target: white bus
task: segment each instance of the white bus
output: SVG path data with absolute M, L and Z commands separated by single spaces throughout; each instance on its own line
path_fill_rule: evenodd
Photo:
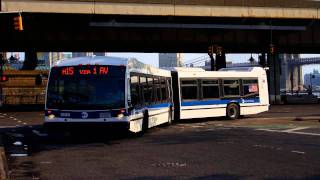
M 55 66 L 51 68 L 47 89 L 45 109 L 45 126 L 63 125 L 63 126 L 83 124 L 95 124 L 104 125 L 109 124 L 113 127 L 117 125 L 123 125 L 129 130 L 133 132 L 144 132 L 151 127 L 166 123 L 170 124 L 172 117 L 172 106 L 171 75 L 170 71 L 155 68 L 151 66 L 143 64 L 135 59 L 128 59 L 120 58 L 91 56 L 93 57 L 82 57 L 59 61 Z
M 208 71 L 198 68 L 175 68 L 172 72 L 172 79 L 174 98 L 174 108 L 175 106 L 174 117 L 175 120 L 184 119 L 227 116 L 230 119 L 236 119 L 243 115 L 256 114 L 269 110 L 269 100 L 267 78 L 265 70 L 259 67 L 242 67 L 240 68 L 226 68 L 219 71 Z

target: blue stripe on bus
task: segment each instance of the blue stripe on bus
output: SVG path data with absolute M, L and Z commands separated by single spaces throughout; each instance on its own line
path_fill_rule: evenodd
M 252 98 L 250 99 L 236 99 L 220 100 L 212 100 L 196 101 L 191 101 L 183 102 L 182 101 L 181 106 L 193 106 L 210 105 L 218 105 L 227 104 L 231 102 L 235 102 L 247 104 L 245 103 L 260 103 L 260 99 L 258 98 Z
M 172 104 L 170 103 L 162 103 L 160 104 L 156 104 L 147 106 L 147 108 L 161 108 L 168 107 Z

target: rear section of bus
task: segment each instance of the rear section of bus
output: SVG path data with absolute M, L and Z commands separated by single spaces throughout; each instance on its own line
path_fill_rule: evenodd
M 112 126 L 119 125 L 128 127 L 127 109 L 126 96 L 126 66 L 122 65 L 108 65 L 90 64 L 84 65 L 80 64 L 78 65 L 56 66 L 51 69 L 47 88 L 45 114 L 45 125 L 50 127 L 58 125 L 59 126 L 76 126 L 85 124 L 86 125 L 108 125 L 112 124 Z

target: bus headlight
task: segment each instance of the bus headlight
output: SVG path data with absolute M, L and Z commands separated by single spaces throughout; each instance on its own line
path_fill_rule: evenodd
M 50 119 L 56 118 L 55 117 L 55 115 L 52 114 L 47 117 Z
M 118 117 L 119 118 L 123 118 L 125 116 L 122 114 L 118 114 L 117 118 Z

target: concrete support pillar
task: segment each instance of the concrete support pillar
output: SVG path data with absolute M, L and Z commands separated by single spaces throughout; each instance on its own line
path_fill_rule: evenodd
M 281 103 L 280 90 L 280 65 L 281 67 L 280 59 L 278 54 L 270 54 L 269 52 L 268 57 L 269 70 L 268 77 L 269 87 L 270 103 L 273 104 L 279 104 Z
M 294 82 L 293 80 L 294 84 L 294 90 L 297 91 L 298 91 L 300 83 L 299 85 L 299 82 L 300 81 L 299 78 L 300 80 L 299 73 L 300 75 L 299 70 L 299 66 L 295 66 L 294 68 L 294 72 L 293 76 Z
M 302 89 L 301 90 L 302 84 L 302 67 L 300 66 L 293 66 L 292 68 L 291 79 L 290 79 L 292 82 L 292 87 L 293 85 L 292 89 L 296 92 L 296 91 L 300 92 Z
M 25 59 L 23 65 L 22 70 L 34 70 L 38 64 L 38 60 L 37 53 L 35 50 L 29 50 L 25 52 Z
M 226 56 L 224 52 L 219 53 L 221 54 L 216 54 L 216 70 L 218 70 L 222 68 L 226 68 Z
M 298 66 L 298 90 L 299 92 L 302 91 L 303 84 L 302 79 L 302 66 Z
M 297 67 L 295 66 L 290 66 L 290 76 L 289 80 L 290 84 L 290 90 L 292 95 L 297 91 L 297 87 L 298 83 L 297 78 Z

